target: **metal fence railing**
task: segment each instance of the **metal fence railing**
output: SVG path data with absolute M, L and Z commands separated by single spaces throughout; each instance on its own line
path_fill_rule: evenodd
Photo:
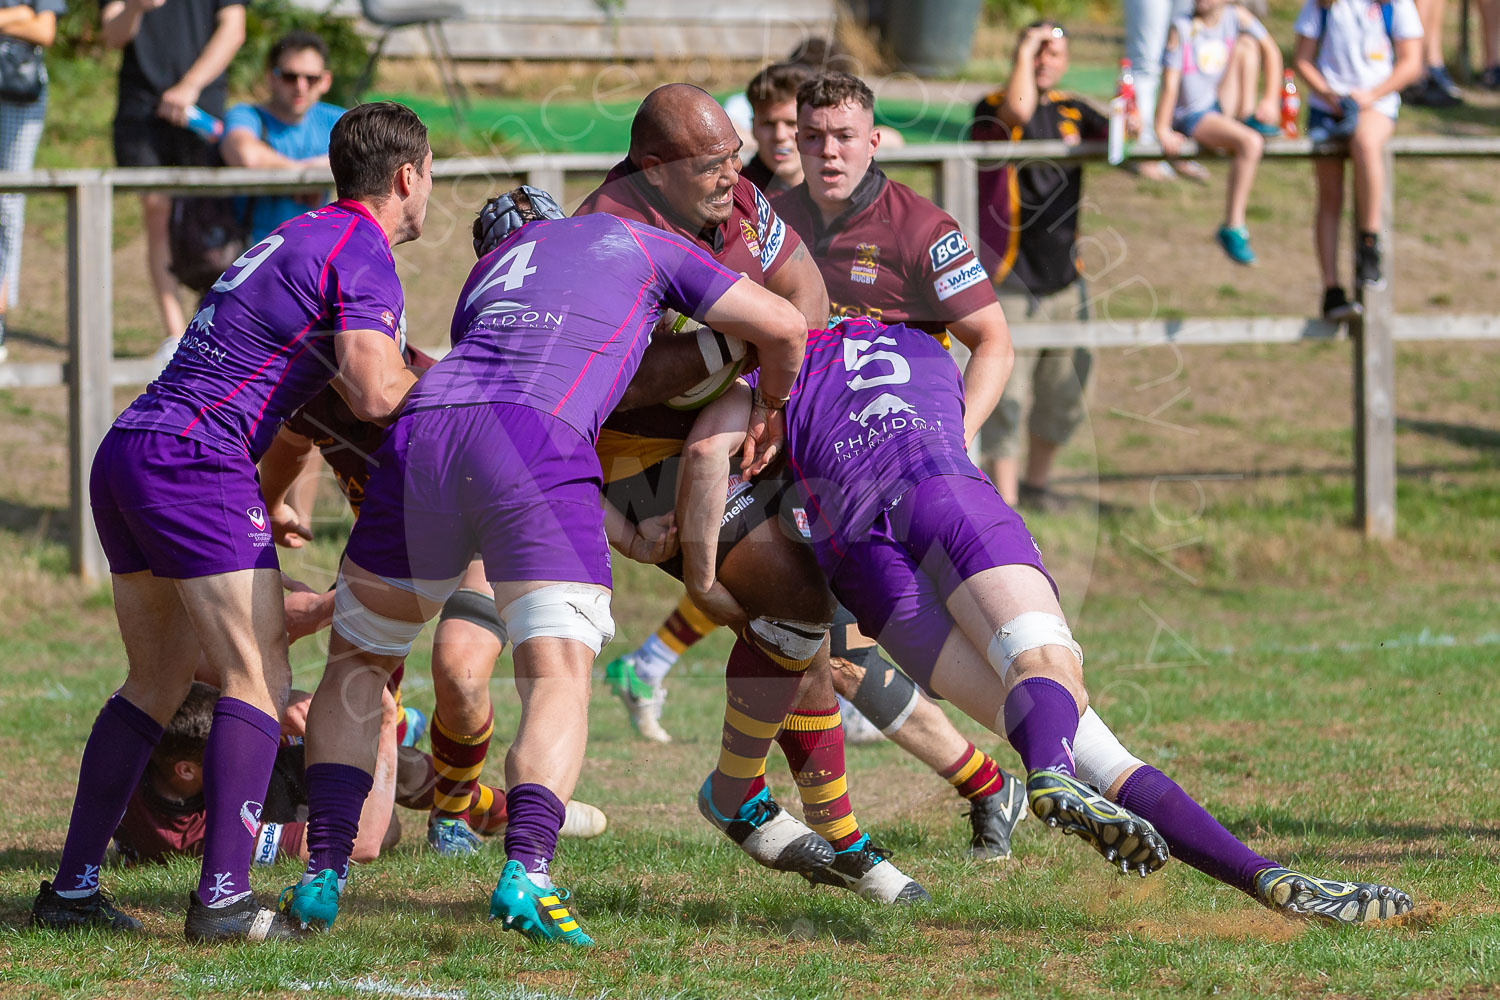
M 87 505 L 87 480 L 90 460 L 114 417 L 112 387 L 144 383 L 156 374 L 149 358 L 114 358 L 111 256 L 114 194 L 143 191 L 260 193 L 325 189 L 332 181 L 326 169 L 295 172 L 225 168 L 128 168 L 0 173 L 0 190 L 63 194 L 67 203 L 67 361 L 0 365 L 0 388 L 67 386 L 69 395 L 70 545 L 72 568 L 87 578 L 101 578 L 108 572 Z M 1347 337 L 1354 350 L 1353 406 L 1355 421 L 1355 522 L 1372 538 L 1392 538 L 1396 529 L 1395 484 L 1394 341 L 1403 340 L 1500 338 L 1500 315 L 1399 316 L 1394 312 L 1393 286 L 1398 270 L 1391 233 L 1396 158 L 1500 158 L 1500 137 L 1398 137 L 1388 144 L 1382 243 L 1385 249 L 1386 286 L 1364 292 L 1364 315 L 1343 326 L 1301 317 L 1269 317 L 1024 323 L 1012 326 L 1013 339 L 1021 347 L 1192 345 L 1293 342 Z M 981 165 L 1001 161 L 1104 161 L 1104 143 L 1019 142 L 915 145 L 880 153 L 880 162 L 927 166 L 935 171 L 936 199 L 972 238 L 978 232 L 977 170 Z M 435 161 L 434 176 L 455 180 L 516 178 L 560 193 L 571 176 L 606 172 L 619 157 L 600 154 L 540 154 Z M 1314 155 L 1344 155 L 1337 147 L 1315 149 L 1307 139 L 1269 142 L 1265 157 L 1306 159 Z M 1131 158 L 1151 159 L 1159 152 L 1138 146 Z

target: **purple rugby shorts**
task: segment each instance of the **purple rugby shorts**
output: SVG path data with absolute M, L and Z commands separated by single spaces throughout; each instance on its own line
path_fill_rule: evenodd
M 157 431 L 113 428 L 107 433 L 93 461 L 90 479 L 90 499 L 96 527 L 113 574 L 125 574 L 148 570 L 160 578 L 185 579 L 247 569 L 277 569 L 279 564 L 254 465 L 247 456 L 222 453 L 195 439 Z
M 1004 502 L 991 483 L 983 478 L 947 475 L 922 480 L 877 517 L 868 534 L 852 542 L 830 583 L 837 598 L 858 620 L 862 633 L 876 639 L 910 677 L 926 690 L 942 646 L 955 624 L 944 604 L 961 583 L 987 569 L 1018 564 L 1036 567 L 1056 587 L 1022 518 Z
M 475 554 L 482 556 L 489 581 L 560 581 L 612 585 L 600 494 L 602 475 L 593 445 L 568 424 L 542 411 L 519 404 L 487 403 L 413 411 L 400 417 L 371 460 L 372 471 L 346 553 L 355 564 L 375 574 L 401 579 L 448 580 L 459 576 Z

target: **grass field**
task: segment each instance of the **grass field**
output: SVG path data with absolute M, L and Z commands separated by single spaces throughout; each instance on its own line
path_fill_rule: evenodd
M 581 797 L 608 810 L 611 830 L 596 842 L 564 842 L 558 868 L 599 948 L 588 955 L 538 949 L 485 923 L 486 899 L 503 859 L 495 850 L 455 865 L 420 848 L 421 816 L 403 812 L 406 842 L 357 874 L 336 934 L 294 946 L 197 950 L 181 943 L 181 907 L 195 877 L 192 864 L 111 872 L 105 882 L 148 923 L 145 940 L 45 937 L 23 928 L 34 886 L 57 862 L 80 746 L 96 709 L 123 674 L 108 598 L 61 577 L 62 551 L 41 522 L 0 532 L 0 621 L 6 622 L 7 683 L 0 698 L 0 994 L 23 996 L 387 995 L 394 996 L 1171 996 L 1480 996 L 1500 981 L 1500 889 L 1495 880 L 1500 807 L 1492 791 L 1500 756 L 1493 734 L 1494 595 L 1500 575 L 1500 439 L 1488 410 L 1500 349 L 1427 344 L 1402 351 L 1400 539 L 1369 546 L 1348 528 L 1347 421 L 1344 348 L 1193 350 L 1169 385 L 1145 390 L 1164 361 L 1115 351 L 1105 356 L 1090 427 L 1067 453 L 1067 489 L 1106 504 L 1033 521 L 1085 650 L 1095 703 L 1137 753 L 1164 767 L 1262 853 L 1319 872 L 1392 882 L 1412 892 L 1419 909 L 1395 927 L 1339 931 L 1289 922 L 1178 863 L 1145 881 L 1115 875 L 1079 843 L 1023 823 L 1013 862 L 965 862 L 963 806 L 945 785 L 891 745 L 850 749 L 852 791 L 861 820 L 934 895 L 932 904 L 898 912 L 758 869 L 695 815 L 691 796 L 715 756 L 726 643 L 717 635 L 692 652 L 671 680 L 665 723 L 679 738 L 666 749 L 635 743 L 619 708 L 599 683 Z M 655 570 L 620 568 L 614 655 L 642 636 L 675 597 Z M 319 545 L 287 560 L 288 570 L 319 584 L 330 578 L 341 524 L 329 497 Z M 55 472 L 0 484 L 0 504 L 13 512 L 60 489 Z M 1157 402 L 1190 388 L 1176 432 L 1133 420 L 1145 395 Z M 507 678 L 495 681 L 497 763 L 517 706 Z M 292 649 L 298 686 L 316 683 L 321 650 L 305 641 Z M 420 653 L 408 689 L 412 704 L 432 705 Z M 959 726 L 1014 768 L 1010 750 L 963 719 Z M 255 875 L 268 894 L 297 874 L 289 865 Z M 788 799 L 792 789 L 775 754 L 770 777 Z

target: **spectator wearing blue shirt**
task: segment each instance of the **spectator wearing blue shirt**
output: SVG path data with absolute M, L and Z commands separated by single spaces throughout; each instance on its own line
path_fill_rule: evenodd
M 330 131 L 346 109 L 321 101 L 333 82 L 327 67 L 327 45 L 319 35 L 305 31 L 293 31 L 278 39 L 267 53 L 267 81 L 270 97 L 264 104 L 238 104 L 226 115 L 224 136 L 220 146 L 221 158 L 230 166 L 300 169 L 311 166 L 327 166 Z M 251 202 L 251 240 L 257 242 L 283 222 L 322 204 L 322 198 L 303 196 L 276 195 L 255 197 Z

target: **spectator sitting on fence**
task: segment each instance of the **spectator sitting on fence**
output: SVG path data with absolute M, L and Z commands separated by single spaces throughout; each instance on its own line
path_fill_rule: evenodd
M 796 91 L 799 85 L 813 75 L 813 71 L 802 63 L 775 63 L 762 69 L 747 85 L 745 95 L 752 109 L 752 133 L 756 143 L 755 156 L 740 172 L 759 189 L 768 194 L 798 186 L 803 182 L 803 172 L 796 141 L 797 127 Z
M 195 106 L 214 118 L 222 117 L 227 89 L 225 71 L 245 38 L 245 9 L 243 0 L 102 0 L 103 38 L 110 47 L 125 49 L 118 77 L 118 103 L 113 129 L 114 153 L 120 167 L 207 166 L 211 152 L 207 141 L 187 128 L 189 111 Z M 172 200 L 166 193 L 146 192 L 141 199 L 147 239 L 148 270 L 161 316 L 165 340 L 156 357 L 164 364 L 174 350 L 187 323 L 178 296 L 178 281 L 171 271 L 169 228 Z
M 224 162 L 233 167 L 298 169 L 327 166 L 331 130 L 346 109 L 321 101 L 333 82 L 327 66 L 328 46 L 316 33 L 298 30 L 284 35 L 273 44 L 267 55 L 267 83 L 270 99 L 261 104 L 240 103 L 230 110 L 225 120 L 225 134 L 219 149 Z M 258 196 L 250 200 L 250 242 L 257 243 L 280 224 L 304 212 L 321 206 L 325 199 L 317 194 L 299 197 L 286 195 Z
M 1194 17 L 1176 20 L 1169 32 L 1161 88 L 1156 111 L 1156 130 L 1164 153 L 1175 157 L 1187 137 L 1232 156 L 1227 184 L 1225 218 L 1216 235 L 1220 245 L 1233 262 L 1245 265 L 1254 263 L 1245 216 L 1256 169 L 1263 151 L 1264 137 L 1278 132 L 1282 64 L 1280 52 L 1255 16 L 1227 0 L 1198 0 Z M 1258 102 L 1256 95 L 1257 69 L 1262 72 L 1267 83 Z
M 1079 164 L 1043 160 L 1019 166 L 1004 162 L 979 173 L 980 258 L 995 283 L 1004 312 L 1012 322 L 1088 319 L 1087 292 L 1080 270 L 1075 243 L 1084 172 Z M 982 426 L 979 437 L 983 466 L 1007 502 L 1045 511 L 1058 511 L 1066 502 L 1049 488 L 1054 457 L 1085 417 L 1084 392 L 1092 365 L 1091 351 L 1082 347 L 1016 351 L 1015 365 L 997 407 Z M 1040 21 L 1021 31 L 1009 82 L 977 103 L 970 136 L 973 141 L 1048 140 L 1073 144 L 1107 137 L 1108 118 L 1082 99 L 1057 89 L 1068 67 L 1069 48 L 1066 32 L 1053 22 Z M 1018 475 L 1019 434 L 1027 395 L 1031 395 L 1025 478 Z
M 26 171 L 31 170 L 40 141 L 47 104 L 47 83 L 40 47 L 49 47 L 55 39 L 57 17 L 66 11 L 63 0 L 0 0 L 0 46 L 11 49 L 17 57 L 15 73 L 0 75 L 0 171 Z M 24 229 L 25 195 L 19 191 L 0 195 L 0 364 L 6 360 L 5 329 L 7 310 L 18 298 L 22 238 Z
M 1315 141 L 1347 136 L 1353 166 L 1358 237 L 1355 265 L 1355 284 L 1364 287 L 1383 287 L 1379 233 L 1384 184 L 1391 182 L 1384 174 L 1384 146 L 1392 135 L 1400 104 L 1399 91 L 1422 74 L 1422 28 L 1413 0 L 1401 0 L 1373 7 L 1365 0 L 1306 0 L 1295 24 L 1297 39 L 1293 62 L 1304 83 L 1309 105 L 1308 136 Z M 1315 240 L 1324 285 L 1323 314 L 1328 319 L 1343 319 L 1359 310 L 1349 302 L 1339 282 L 1338 247 L 1344 183 L 1344 157 L 1338 156 L 1314 159 L 1317 202 Z

